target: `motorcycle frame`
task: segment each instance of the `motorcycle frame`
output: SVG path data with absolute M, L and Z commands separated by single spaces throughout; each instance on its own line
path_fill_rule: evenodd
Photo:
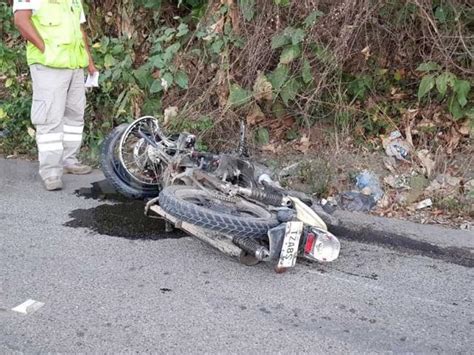
M 180 181 L 187 185 L 198 187 L 206 191 L 217 190 L 231 197 L 240 197 L 268 208 L 272 207 L 254 198 L 255 193 L 253 189 L 259 185 L 252 176 L 247 176 L 250 187 L 241 187 L 230 183 L 226 181 L 230 174 L 235 175 L 242 172 L 233 165 L 240 163 L 246 164 L 253 169 L 253 165 L 242 157 L 247 154 L 245 143 L 245 124 L 241 120 L 238 157 L 233 157 L 200 152 L 194 149 L 195 135 L 181 132 L 177 140 L 172 140 L 164 135 L 160 128 L 157 124 L 159 142 L 153 142 L 146 135 L 141 136 L 150 144 L 147 154 L 154 163 L 164 162 L 167 166 L 164 170 L 162 188 Z M 165 220 L 167 224 L 186 232 L 227 255 L 234 257 L 238 257 L 241 262 L 247 265 L 253 265 L 261 261 L 271 261 L 278 257 L 282 242 L 269 235 L 269 248 L 259 255 L 249 255 L 233 242 L 234 237 L 230 235 L 224 235 L 200 228 L 190 223 L 182 221 L 167 213 L 157 204 L 158 197 L 149 201 L 145 208 L 145 214 L 150 216 L 150 211 Z M 297 218 L 306 224 L 327 230 L 325 223 L 315 212 L 296 197 L 284 196 L 281 201 L 283 206 L 291 206 L 295 209 Z M 227 171 L 221 171 L 221 178 L 204 170 L 204 165 L 219 162 L 227 158 L 230 162 Z M 127 129 L 121 139 L 121 145 L 123 143 L 131 129 Z M 139 119 L 147 119 L 154 118 L 150 116 L 146 116 Z M 208 186 L 204 186 L 205 182 Z

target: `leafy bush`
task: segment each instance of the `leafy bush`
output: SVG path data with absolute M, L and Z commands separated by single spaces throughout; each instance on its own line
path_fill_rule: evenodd
M 247 118 L 257 144 L 267 144 L 275 138 L 289 140 L 300 138 L 300 132 L 314 125 L 330 125 L 349 133 L 363 142 L 394 129 L 403 129 L 405 112 L 410 109 L 429 110 L 438 106 L 457 122 L 472 118 L 472 55 L 468 49 L 474 46 L 469 30 L 474 14 L 472 8 L 460 0 L 439 0 L 422 3 L 410 0 L 384 1 L 365 0 L 351 4 L 342 1 L 240 0 L 211 1 L 201 0 L 160 1 L 154 0 L 86 2 L 93 55 L 101 72 L 100 89 L 88 93 L 85 145 L 86 153 L 95 160 L 101 141 L 113 126 L 144 114 L 159 115 L 168 106 L 177 106 L 180 114 L 167 124 L 172 130 L 188 129 L 199 135 L 202 145 L 212 149 L 219 145 L 232 144 L 239 119 Z M 22 42 L 11 21 L 11 10 L 2 2 L 0 9 L 2 41 L 0 45 L 0 129 L 8 134 L 0 143 L 3 150 L 28 152 L 34 148 L 28 116 L 30 87 Z M 281 122 L 293 122 L 291 127 L 281 128 Z
M 467 116 L 474 120 L 474 106 L 468 104 L 468 99 L 471 88 L 471 83 L 467 80 L 462 80 L 450 71 L 444 70 L 436 63 L 430 62 L 419 64 L 417 70 L 424 73 L 425 73 L 420 82 L 418 90 L 418 99 L 420 100 L 427 96 L 434 91 L 437 91 L 439 100 L 447 99 L 447 109 L 457 121 L 458 120 Z
M 31 86 L 28 75 L 28 69 L 18 33 L 14 28 L 11 19 L 11 11 L 6 3 L 0 3 L 0 31 L 3 35 L 0 44 L 0 130 L 4 139 L 0 139 L 0 145 L 6 152 L 29 153 L 35 150 L 30 118 L 31 98 L 30 100 Z

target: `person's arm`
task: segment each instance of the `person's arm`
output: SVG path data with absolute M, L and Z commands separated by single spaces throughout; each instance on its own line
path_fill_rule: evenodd
M 44 41 L 36 29 L 31 21 L 32 10 L 17 10 L 14 14 L 14 21 L 15 25 L 20 32 L 23 38 L 30 42 L 35 46 L 44 54 L 45 49 L 45 45 Z
M 90 51 L 87 34 L 86 33 L 83 28 L 81 28 L 86 51 L 87 51 L 89 59 L 88 71 L 91 75 L 92 74 L 95 72 L 97 72 L 97 70 L 94 63 L 93 58 Z

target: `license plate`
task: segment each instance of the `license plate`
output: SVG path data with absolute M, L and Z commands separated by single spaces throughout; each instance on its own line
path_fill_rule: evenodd
M 297 258 L 298 250 L 299 243 L 303 228 L 303 223 L 299 221 L 295 221 L 293 222 L 287 222 L 286 227 L 285 235 L 281 251 L 278 267 L 283 268 L 289 268 L 294 266 Z

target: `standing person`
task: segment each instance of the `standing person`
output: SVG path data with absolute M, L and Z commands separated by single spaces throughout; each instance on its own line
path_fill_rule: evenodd
M 31 113 L 31 120 L 36 129 L 36 140 L 38 148 L 39 173 L 48 191 L 62 189 L 62 174 L 87 174 L 91 172 L 91 167 L 79 163 L 77 155 L 81 145 L 86 101 L 84 79 L 84 68 L 88 68 L 90 74 L 96 73 L 96 69 L 89 50 L 87 37 L 81 26 L 86 21 L 81 0 L 13 0 L 14 21 L 23 38 L 27 40 L 27 58 L 33 85 L 33 97 Z

